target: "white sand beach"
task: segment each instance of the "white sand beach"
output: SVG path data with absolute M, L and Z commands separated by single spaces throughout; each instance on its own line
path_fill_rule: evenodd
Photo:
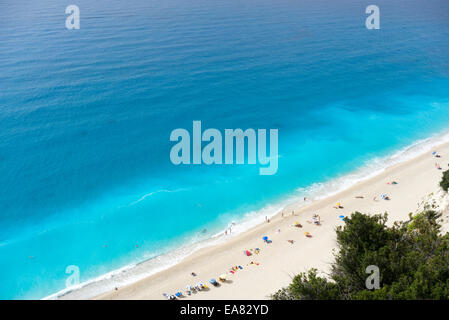
M 388 212 L 390 224 L 399 220 L 406 220 L 411 212 L 415 212 L 427 202 L 433 202 L 443 213 L 443 230 L 448 231 L 448 198 L 439 186 L 443 170 L 447 169 L 449 161 L 449 143 L 434 147 L 442 157 L 437 159 L 430 152 L 415 158 L 388 168 L 378 175 L 368 180 L 356 184 L 347 190 L 325 199 L 313 202 L 309 206 L 294 210 L 294 215 L 290 209 L 278 214 L 268 222 L 264 222 L 248 231 L 238 235 L 221 244 L 199 250 L 176 265 L 142 280 L 96 297 L 96 299 L 165 299 L 163 293 L 172 294 L 178 291 L 186 292 L 186 285 L 193 285 L 200 281 L 208 285 L 209 289 L 180 298 L 184 300 L 195 299 L 268 299 L 270 295 L 282 287 L 288 285 L 294 275 L 314 267 L 326 274 L 333 259 L 332 251 L 336 248 L 335 235 L 335 227 L 344 224 L 338 216 L 348 216 L 355 211 L 372 214 Z M 228 274 L 228 281 L 215 288 L 207 282 L 211 278 L 215 278 L 224 273 Z M 249 256 L 244 255 L 244 250 L 260 248 L 260 253 Z M 319 214 L 321 222 L 320 227 L 312 223 L 313 214 Z M 229 272 L 233 266 L 244 267 L 233 274 Z M 266 235 L 273 242 L 268 244 L 261 239 Z M 382 200 L 381 194 L 387 194 L 391 200 Z M 341 203 L 342 209 L 333 208 L 337 203 Z M 295 222 L 301 223 L 302 228 L 294 227 Z M 442 170 L 436 169 L 436 162 L 441 165 Z M 309 232 L 313 237 L 307 238 L 304 232 Z M 390 184 L 394 180 L 398 184 Z M 191 276 L 192 271 L 197 276 Z M 294 240 L 293 244 L 287 240 Z

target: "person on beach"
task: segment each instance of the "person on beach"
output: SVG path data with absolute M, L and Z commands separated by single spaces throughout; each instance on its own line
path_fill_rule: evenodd
M 386 194 L 384 194 L 380 197 L 384 200 L 390 200 L 390 197 Z
M 318 214 L 314 214 L 312 218 L 312 222 L 309 221 L 309 222 L 314 224 L 318 226 L 320 225 L 320 216 Z
M 336 209 L 343 209 L 344 208 L 339 201 L 336 205 L 336 206 L 333 207 Z

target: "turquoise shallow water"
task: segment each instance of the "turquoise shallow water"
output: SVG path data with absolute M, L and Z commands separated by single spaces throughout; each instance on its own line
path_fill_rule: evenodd
M 65 288 L 67 265 L 79 266 L 81 281 L 88 281 L 108 272 L 158 255 L 178 246 L 205 239 L 219 232 L 232 221 L 288 198 L 302 195 L 315 183 L 329 181 L 359 168 L 374 158 L 385 156 L 418 140 L 447 129 L 449 122 L 449 3 L 444 0 L 398 0 L 379 3 L 381 10 L 381 30 L 368 30 L 364 27 L 366 2 L 353 0 L 329 1 L 320 0 L 240 1 L 232 0 L 102 1 L 76 1 L 81 11 L 81 30 L 65 30 L 65 4 L 55 0 L 33 1 L 0 1 L 0 284 L 0 298 L 42 298 Z M 275 128 L 279 130 L 279 169 L 275 176 L 259 176 L 257 166 L 174 166 L 169 160 L 170 132 L 177 127 L 191 129 L 193 120 L 201 120 L 204 128 Z

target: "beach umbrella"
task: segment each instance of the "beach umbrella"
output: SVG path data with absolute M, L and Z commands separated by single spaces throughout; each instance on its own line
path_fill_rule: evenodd
M 435 150 L 432 154 L 433 155 L 437 154 L 436 153 Z
M 213 284 L 217 281 L 213 278 L 208 281 L 212 284 Z
M 342 215 L 340 215 L 339 218 L 343 219 L 345 217 Z
M 268 239 L 267 235 L 266 237 L 265 235 L 262 239 L 265 241 L 269 240 Z
M 225 280 L 226 280 L 227 276 L 226 274 L 223 274 L 219 276 L 220 279 Z

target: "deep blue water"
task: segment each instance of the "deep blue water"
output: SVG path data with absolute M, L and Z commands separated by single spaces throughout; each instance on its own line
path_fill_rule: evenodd
M 375 1 L 345 0 L 185 0 L 72 1 L 81 9 L 81 30 L 66 30 L 65 25 L 67 3 L 55 0 L 31 1 L 0 0 L 0 299 L 41 298 L 64 289 L 68 264 L 80 266 L 81 282 L 163 252 L 168 248 L 185 243 L 204 228 L 209 231 L 196 239 L 206 238 L 221 229 L 232 220 L 292 195 L 316 182 L 325 182 L 358 168 L 374 157 L 387 155 L 416 141 L 447 129 L 449 124 L 449 3 L 445 0 L 405 0 Z M 274 128 L 279 129 L 279 169 L 275 176 L 259 176 L 259 166 L 174 166 L 169 159 L 171 130 L 181 127 L 191 130 L 193 120 L 201 120 L 204 128 Z M 381 30 L 365 29 L 365 8 L 371 4 L 379 5 L 381 12 Z

